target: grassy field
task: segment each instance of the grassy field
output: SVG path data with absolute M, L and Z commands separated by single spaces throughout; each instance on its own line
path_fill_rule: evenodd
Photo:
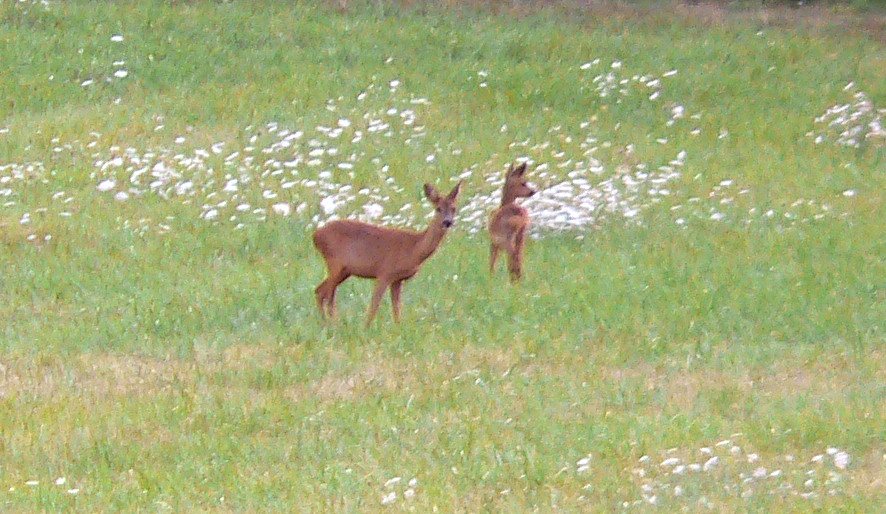
M 328 4 L 268 2 L 50 2 L 0 1 L 0 445 L 0 505 L 4 511 L 621 511 L 878 511 L 886 507 L 886 131 L 886 52 L 881 14 L 834 7 L 728 10 L 705 5 L 531 8 L 516 3 L 442 8 L 380 2 Z M 363 326 L 372 284 L 355 278 L 339 288 L 339 321 L 321 324 L 312 292 L 326 272 L 309 239 L 313 229 L 331 218 L 351 218 L 421 229 L 431 211 L 420 186 L 427 181 L 446 191 L 464 179 L 460 218 L 440 249 L 405 287 L 403 321 L 393 324 L 388 298 L 370 329 Z M 485 222 L 496 205 L 506 166 L 517 159 L 530 160 L 530 180 L 541 192 L 524 203 L 534 220 L 523 282 L 510 285 L 503 267 L 490 276 Z

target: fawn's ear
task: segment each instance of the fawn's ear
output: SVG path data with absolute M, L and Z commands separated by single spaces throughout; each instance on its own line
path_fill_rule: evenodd
M 509 166 L 506 176 L 510 176 L 514 174 L 514 167 L 513 163 L 510 163 Z
M 457 199 L 460 194 L 462 183 L 462 181 L 459 181 L 459 182 L 452 190 L 448 195 L 448 198 L 453 201 L 457 200 Z
M 514 170 L 514 174 L 517 175 L 521 176 L 525 174 L 527 166 L 527 162 L 523 162 Z
M 427 198 L 433 203 L 437 203 L 440 198 L 439 194 L 434 186 L 428 183 L 424 184 L 424 191 Z

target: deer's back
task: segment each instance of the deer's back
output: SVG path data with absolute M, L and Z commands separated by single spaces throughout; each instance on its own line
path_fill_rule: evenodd
M 493 234 L 504 236 L 528 226 L 530 220 L 528 212 L 526 209 L 514 203 L 510 203 L 500 207 L 493 215 L 491 220 L 489 229 Z
M 313 237 L 314 245 L 327 261 L 334 261 L 352 274 L 364 277 L 376 277 L 382 269 L 390 268 L 391 262 L 402 257 L 418 240 L 419 234 L 409 231 L 378 226 L 352 220 L 336 220 L 316 230 Z

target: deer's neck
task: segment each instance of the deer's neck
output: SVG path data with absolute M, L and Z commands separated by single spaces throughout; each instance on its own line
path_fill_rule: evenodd
M 422 263 L 436 251 L 445 235 L 447 231 L 443 228 L 442 221 L 435 219 L 424 232 L 421 232 L 418 242 L 412 251 L 412 255 L 418 264 Z
M 518 197 L 509 189 L 505 188 L 502 194 L 501 205 L 503 206 L 515 202 Z

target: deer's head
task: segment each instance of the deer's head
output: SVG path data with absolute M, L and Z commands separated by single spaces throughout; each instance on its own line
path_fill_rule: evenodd
M 515 167 L 512 163 L 507 173 L 504 188 L 504 196 L 509 201 L 518 198 L 527 198 L 533 196 L 536 192 L 526 181 L 525 176 L 527 164 L 524 162 Z
M 444 230 L 450 228 L 454 223 L 457 210 L 457 202 L 462 183 L 460 181 L 447 196 L 441 196 L 433 185 L 429 184 L 424 185 L 425 196 L 434 204 L 436 210 L 435 219 L 439 219 Z

